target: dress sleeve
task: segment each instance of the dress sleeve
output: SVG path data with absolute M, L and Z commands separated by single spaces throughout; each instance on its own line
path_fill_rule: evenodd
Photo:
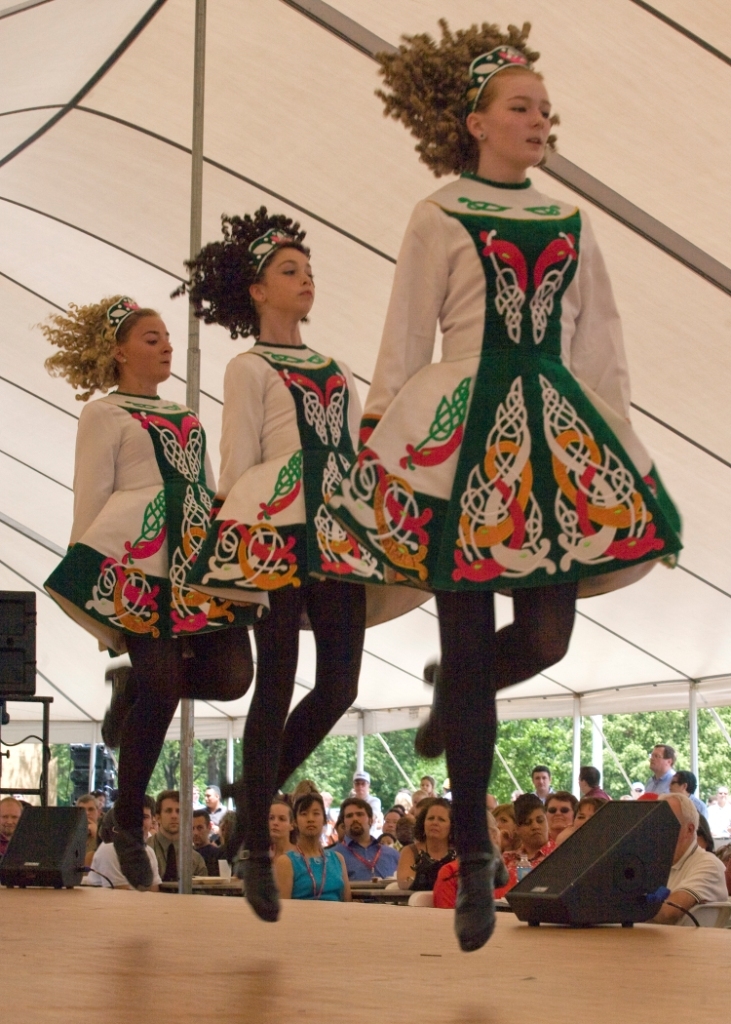
M 605 263 L 588 219 L 582 210 L 580 248 L 577 271 L 564 297 L 562 305 L 562 345 L 564 362 L 575 376 L 587 385 L 621 416 L 628 419 L 630 408 L 630 383 L 620 318 Z
M 449 270 L 443 223 L 444 215 L 434 203 L 423 201 L 417 205 L 408 224 L 397 262 L 392 290 L 378 357 L 361 427 L 361 439 L 364 443 L 397 394 L 409 379 L 432 360 L 437 324 L 448 286 Z
M 95 401 L 83 409 L 79 421 L 76 441 L 74 479 L 74 515 L 70 544 L 75 544 L 86 532 L 104 507 L 114 490 L 116 461 L 121 443 L 121 430 L 114 406 L 100 401 Z
M 260 372 L 268 367 L 259 357 L 244 354 L 236 357 L 228 364 L 224 378 L 224 399 L 220 448 L 221 462 L 217 497 L 225 499 L 235 483 L 246 470 L 262 461 L 261 439 L 264 420 L 264 380 Z

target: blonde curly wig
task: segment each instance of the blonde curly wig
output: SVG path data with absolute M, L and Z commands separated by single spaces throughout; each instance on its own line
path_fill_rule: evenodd
M 107 318 L 107 311 L 124 296 L 116 295 L 105 299 L 99 303 L 82 306 L 71 303 L 67 312 L 49 317 L 47 322 L 39 326 L 46 339 L 61 350 L 45 360 L 45 367 L 52 376 L 65 377 L 74 389 L 85 388 L 85 392 L 76 395 L 76 400 L 86 402 L 97 390 L 104 393 L 119 383 L 119 366 L 114 356 L 119 345 L 123 344 L 135 323 L 147 316 L 158 316 L 157 310 L 142 308 L 130 314 L 120 325 L 115 336 L 114 326 Z
M 520 29 L 510 24 L 504 34 L 498 26 L 486 23 L 454 32 L 449 29 L 446 19 L 439 19 L 442 37 L 438 43 L 427 33 L 402 37 L 403 42 L 395 53 L 380 53 L 377 58 L 387 91 L 380 89 L 375 94 L 385 102 L 384 115 L 402 122 L 419 141 L 415 148 L 420 158 L 437 176 L 477 171 L 479 152 L 477 142 L 465 126 L 470 103 L 474 96 L 468 94 L 468 69 L 473 59 L 499 46 L 507 45 L 517 48 L 533 64 L 541 55 L 528 47 L 527 40 L 531 26 L 527 22 Z M 476 109 L 485 111 L 496 95 L 495 75 L 488 83 Z M 550 135 L 547 148 L 555 149 L 555 136 Z M 551 124 L 558 124 L 558 116 L 551 117 Z M 501 75 L 512 73 L 507 68 Z

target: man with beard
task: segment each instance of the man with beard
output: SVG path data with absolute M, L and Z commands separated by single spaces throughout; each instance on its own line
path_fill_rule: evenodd
M 345 829 L 345 837 L 338 850 L 343 856 L 350 881 L 368 882 L 375 878 L 386 878 L 396 874 L 399 854 L 394 848 L 380 844 L 370 834 L 373 812 L 371 806 L 366 800 L 356 797 L 346 798 L 341 807 Z

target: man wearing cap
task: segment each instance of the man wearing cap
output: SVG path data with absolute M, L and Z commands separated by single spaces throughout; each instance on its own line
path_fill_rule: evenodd
M 383 819 L 382 806 L 380 799 L 375 796 L 370 794 L 370 788 L 371 778 L 368 772 L 364 771 L 357 771 L 353 777 L 353 790 L 356 797 L 367 802 L 370 806 L 372 811 L 372 817 L 371 834 L 377 836 L 380 832 Z
M 673 768 L 676 758 L 676 753 L 672 746 L 664 744 L 659 744 L 654 746 L 649 758 L 649 762 L 652 774 L 645 785 L 645 793 L 666 794 L 670 793 L 670 783 L 674 774 Z
M 345 839 L 336 849 L 343 856 L 350 881 L 368 882 L 375 878 L 386 878 L 396 874 L 400 854 L 393 848 L 380 844 L 370 833 L 373 816 L 371 805 L 364 799 L 357 797 L 346 798 L 341 807 L 345 830 Z
M 670 784 L 670 793 L 683 793 L 687 795 L 700 814 L 708 819 L 708 809 L 705 803 L 695 795 L 697 788 L 697 778 L 693 772 L 689 771 L 675 771 Z

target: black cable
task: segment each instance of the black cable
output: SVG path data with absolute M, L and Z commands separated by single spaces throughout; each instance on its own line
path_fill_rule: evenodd
M 701 928 L 700 924 L 695 916 L 688 910 L 675 903 L 674 903 L 669 900 L 665 900 L 663 903 L 674 908 L 680 911 L 688 917 L 693 921 L 696 927 Z
M 43 739 L 35 734 L 31 734 L 18 742 L 10 743 L 0 740 L 0 746 L 13 747 L 24 743 L 30 739 L 34 739 L 43 745 Z M 50 744 L 47 749 L 50 751 Z
M 113 882 L 105 875 L 92 867 L 83 867 L 83 872 L 87 874 L 92 873 L 92 872 L 98 875 L 107 881 L 112 889 L 115 889 Z

